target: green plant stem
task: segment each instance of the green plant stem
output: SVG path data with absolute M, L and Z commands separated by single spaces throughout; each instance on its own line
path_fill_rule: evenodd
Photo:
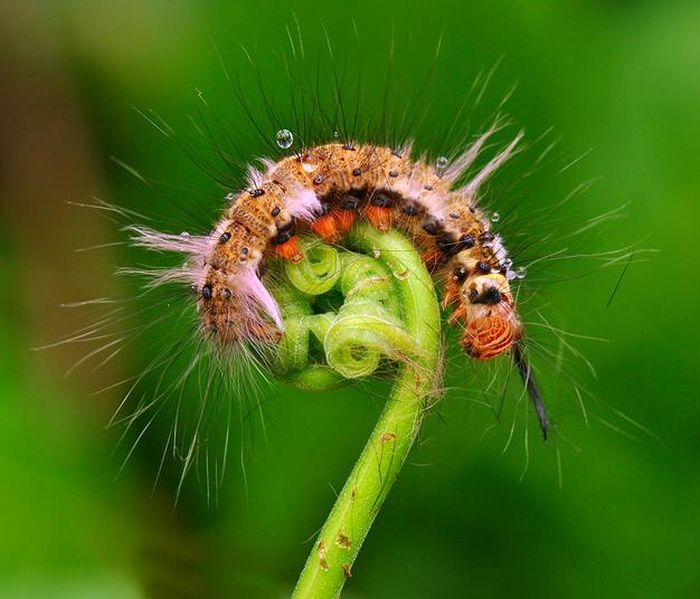
M 293 594 L 294 598 L 330 599 L 338 596 L 375 518 L 403 466 L 418 433 L 427 407 L 439 383 L 440 373 L 440 313 L 431 278 L 415 249 L 405 237 L 397 232 L 380 233 L 365 224 L 354 228 L 347 240 L 349 246 L 378 259 L 392 272 L 401 307 L 403 325 L 422 351 L 401 364 L 390 396 L 371 435 L 337 499 L 311 551 Z

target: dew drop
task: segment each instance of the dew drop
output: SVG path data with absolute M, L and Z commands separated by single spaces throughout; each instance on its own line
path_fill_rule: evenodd
M 442 176 L 449 163 L 448 158 L 444 156 L 439 156 L 435 163 L 435 168 L 437 176 Z
M 282 129 L 276 132 L 276 142 L 278 146 L 282 149 L 287 149 L 291 147 L 293 143 L 294 139 L 292 132 L 287 129 Z
M 190 237 L 190 233 L 185 231 L 184 231 L 180 233 L 180 237 L 183 239 L 189 239 Z
M 522 266 L 519 267 L 514 270 L 516 278 L 521 279 L 525 279 L 527 275 L 527 271 L 526 267 Z
M 333 137 L 337 139 L 340 136 L 338 131 L 337 130 L 333 132 Z
M 493 212 L 490 218 L 491 222 L 495 223 L 499 221 L 500 219 L 500 214 L 497 212 Z

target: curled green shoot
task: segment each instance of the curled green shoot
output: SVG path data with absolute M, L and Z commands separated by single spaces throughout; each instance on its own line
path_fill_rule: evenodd
M 348 249 L 332 247 L 316 241 L 304 240 L 305 260 L 298 264 L 286 264 L 277 277 L 273 292 L 281 307 L 286 327 L 276 358 L 275 372 L 280 378 L 307 389 L 326 390 L 372 375 L 386 361 L 399 365 L 394 384 L 380 417 L 335 503 L 311 551 L 294 591 L 295 598 L 332 598 L 338 596 L 375 518 L 398 475 L 419 432 L 422 420 L 441 382 L 440 345 L 440 311 L 431 278 L 412 243 L 396 230 L 382 234 L 366 224 L 357 224 L 343 243 Z

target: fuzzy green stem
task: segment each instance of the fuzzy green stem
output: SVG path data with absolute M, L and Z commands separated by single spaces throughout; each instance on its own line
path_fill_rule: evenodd
M 410 337 L 417 351 L 401 360 L 397 377 L 390 396 L 370 437 L 337 499 L 315 543 L 294 591 L 293 598 L 331 599 L 338 596 L 375 518 L 398 475 L 417 436 L 427 407 L 439 383 L 440 313 L 431 278 L 412 244 L 399 232 L 380 233 L 363 223 L 352 230 L 346 245 L 376 258 L 393 276 L 393 283 L 400 305 L 402 332 Z

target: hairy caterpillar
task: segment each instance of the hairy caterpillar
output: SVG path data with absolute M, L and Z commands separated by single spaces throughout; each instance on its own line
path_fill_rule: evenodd
M 79 342 L 97 341 L 100 345 L 78 362 L 107 362 L 129 345 L 137 351 L 138 374 L 108 385 L 104 390 L 119 389 L 121 403 L 112 422 L 124 425 L 123 439 L 131 438 L 130 456 L 148 431 L 162 424 L 165 441 L 156 478 L 160 478 L 168 452 L 182 468 L 177 491 L 194 462 L 208 483 L 219 485 L 227 462 L 231 414 L 238 411 L 242 423 L 259 408 L 258 382 L 272 373 L 267 359 L 282 343 L 286 324 L 271 290 L 280 264 L 308 264 L 303 254 L 308 236 L 340 245 L 354 222 L 366 221 L 378 231 L 398 229 L 419 249 L 442 294 L 443 304 L 462 348 L 484 367 L 468 368 L 462 353 L 446 370 L 459 377 L 457 389 L 500 397 L 488 406 L 498 420 L 511 373 L 518 373 L 525 384 L 513 407 L 520 409 L 520 398 L 530 396 L 545 437 L 554 427 L 544 409 L 533 371 L 541 363 L 538 375 L 560 374 L 565 354 L 580 359 L 563 331 L 555 329 L 530 301 L 553 276 L 542 271 L 569 258 L 590 258 L 611 266 L 630 257 L 630 251 L 586 255 L 563 244 L 611 218 L 615 211 L 583 223 L 563 221 L 559 209 L 586 187 L 582 185 L 555 205 L 539 202 L 538 194 L 523 193 L 524 179 L 548 164 L 552 142 L 522 172 L 523 141 L 521 133 L 504 140 L 503 99 L 497 98 L 478 119 L 487 125 L 475 129 L 461 114 L 470 97 L 477 105 L 492 74 L 477 77 L 461 108 L 449 116 L 432 114 L 431 135 L 421 134 L 420 120 L 409 117 L 420 110 L 419 94 L 403 93 L 396 106 L 372 100 L 373 109 L 360 105 L 367 92 L 356 89 L 352 79 L 337 74 L 337 58 L 328 69 L 318 69 L 310 83 L 289 72 L 292 88 L 276 106 L 259 80 L 259 98 L 254 97 L 255 84 L 236 84 L 244 113 L 218 127 L 211 122 L 213 104 L 197 89 L 197 105 L 206 115 L 194 122 L 197 141 L 203 141 L 208 157 L 195 154 L 191 144 L 154 111 L 141 112 L 157 131 L 185 151 L 218 188 L 197 188 L 167 205 L 144 207 L 143 197 L 128 210 L 101 202 L 96 206 L 125 225 L 133 245 L 150 250 L 148 268 L 135 267 L 135 254 L 121 272 L 147 277 L 147 284 L 123 301 L 84 302 L 108 310 L 70 339 Z M 498 177 L 507 162 L 516 174 L 514 185 L 506 188 Z M 153 200 L 154 181 L 123 163 L 129 173 L 150 186 L 146 201 Z M 575 396 L 586 418 L 579 388 L 574 384 Z M 515 269 L 506 246 L 521 266 Z M 529 143 L 532 150 L 547 134 Z M 467 376 L 475 376 L 474 384 L 464 385 Z M 252 134 L 255 143 L 238 142 Z M 517 422 L 514 416 L 507 447 Z
M 358 142 L 330 143 L 309 147 L 277 162 L 262 160 L 263 170 L 248 167 L 248 189 L 228 194 L 229 205 L 209 236 L 177 236 L 142 227 L 132 227 L 134 243 L 152 249 L 185 253 L 188 259 L 182 267 L 158 273 L 158 282 L 180 281 L 189 284 L 195 292 L 202 332 L 217 344 L 232 345 L 248 342 L 275 343 L 285 331 L 280 309 L 261 278 L 265 263 L 271 256 L 295 262 L 305 259 L 297 241 L 297 233 L 306 229 L 331 244 L 342 240 L 357 218 L 365 219 L 381 232 L 396 227 L 410 236 L 422 253 L 424 261 L 443 285 L 443 308 L 453 307 L 449 322 L 462 328 L 460 343 L 468 355 L 485 361 L 510 351 L 535 406 L 544 438 L 548 427 L 547 417 L 529 367 L 517 345 L 524 331 L 517 313 L 510 282 L 524 275 L 515 269 L 499 235 L 492 231 L 492 222 L 499 218 L 486 215 L 478 206 L 478 193 L 482 184 L 511 156 L 523 134 L 519 134 L 461 187 L 454 186 L 476 159 L 495 127 L 491 127 L 452 162 L 442 156 L 433 164 L 411 158 L 411 145 L 393 148 Z M 294 134 L 281 129 L 276 136 L 280 147 L 290 147 Z

